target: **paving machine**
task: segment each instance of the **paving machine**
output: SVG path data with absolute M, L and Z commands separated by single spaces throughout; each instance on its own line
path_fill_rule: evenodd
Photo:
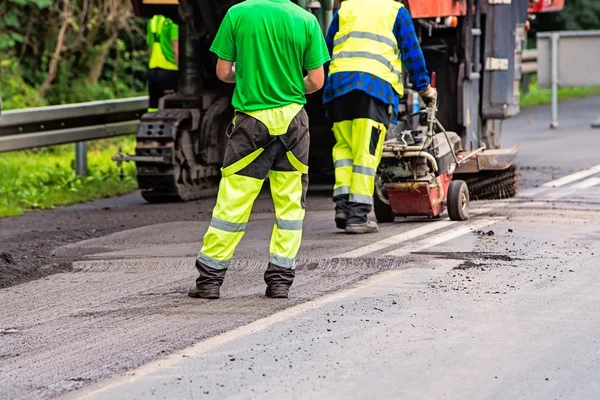
M 515 164 L 518 148 L 501 148 L 502 121 L 519 113 L 519 83 L 521 75 L 521 61 L 529 21 L 536 13 L 558 11 L 564 7 L 564 0 L 405 0 L 404 4 L 411 12 L 429 71 L 436 71 L 438 95 L 441 101 L 436 116 L 442 126 L 455 134 L 450 136 L 451 147 L 472 155 L 452 169 L 453 179 L 465 181 L 471 199 L 507 198 L 515 195 L 517 188 L 517 174 Z M 162 13 L 180 25 L 180 56 L 179 91 L 161 98 L 158 112 L 144 114 L 140 120 L 135 155 L 118 154 L 114 160 L 136 162 L 138 185 L 147 201 L 189 200 L 213 195 L 217 192 L 221 165 L 226 144 L 225 130 L 234 115 L 230 103 L 234 86 L 219 81 L 215 74 L 216 58 L 208 49 L 227 10 L 241 0 L 132 0 L 136 15 L 146 17 Z M 309 163 L 311 185 L 333 187 L 334 169 L 331 152 L 334 142 L 330 121 L 326 118 L 321 91 L 307 97 L 306 109 L 310 119 L 311 143 Z M 412 89 L 404 73 L 406 92 L 401 104 L 401 119 L 389 129 L 390 140 L 405 131 L 418 131 L 422 115 L 419 97 Z M 326 33 L 335 4 L 333 0 L 310 1 L 292 0 L 316 15 Z M 410 162 L 416 162 L 417 173 L 428 158 L 424 152 Z M 434 134 L 433 142 L 445 147 L 446 136 L 439 140 Z M 376 205 L 387 199 L 375 193 Z M 449 181 L 450 199 L 455 191 Z

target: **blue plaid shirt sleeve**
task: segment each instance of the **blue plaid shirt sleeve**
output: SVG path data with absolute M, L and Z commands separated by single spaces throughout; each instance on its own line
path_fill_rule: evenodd
M 415 90 L 422 91 L 426 89 L 430 83 L 430 79 L 427 71 L 424 57 L 414 27 L 412 17 L 406 8 L 403 7 L 399 10 L 393 31 L 400 47 L 402 61 L 409 74 L 409 79 Z

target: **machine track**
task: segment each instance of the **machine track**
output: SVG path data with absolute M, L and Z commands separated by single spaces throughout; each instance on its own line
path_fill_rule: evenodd
M 220 174 L 218 166 L 199 164 L 199 158 L 195 156 L 194 145 L 200 135 L 199 124 L 199 112 L 194 110 L 180 109 L 168 109 L 158 112 L 144 115 L 139 126 L 135 152 L 138 184 L 143 198 L 149 202 L 155 203 L 160 202 L 187 201 L 214 195 L 217 191 Z
M 495 170 L 481 171 L 476 174 L 455 174 L 453 179 L 460 179 L 467 183 L 471 200 L 490 200 L 511 198 L 516 195 L 518 188 L 518 175 L 516 165 L 512 165 L 504 170 Z

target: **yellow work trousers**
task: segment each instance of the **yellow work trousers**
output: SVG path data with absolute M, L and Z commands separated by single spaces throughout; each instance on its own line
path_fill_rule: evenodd
M 387 129 L 384 124 L 367 118 L 360 118 L 352 120 L 336 122 L 332 125 L 336 142 L 333 148 L 333 156 L 335 172 L 334 196 L 348 195 L 348 202 L 372 205 L 372 201 L 374 189 L 374 181 L 376 174 L 376 170 L 381 159 L 382 148 Z
M 281 268 L 295 269 L 295 259 L 301 245 L 303 222 L 305 215 L 305 199 L 308 182 L 308 152 L 309 148 L 308 119 L 305 111 L 301 110 L 290 123 L 286 134 L 273 135 L 261 121 L 248 115 L 241 114 L 236 118 L 234 131 L 230 137 L 225 157 L 216 205 L 213 210 L 211 223 L 203 240 L 203 246 L 198 255 L 198 261 L 210 268 L 222 270 L 228 268 L 237 247 L 244 235 L 253 205 L 263 185 L 265 178 L 269 178 L 276 216 L 270 243 L 270 263 Z

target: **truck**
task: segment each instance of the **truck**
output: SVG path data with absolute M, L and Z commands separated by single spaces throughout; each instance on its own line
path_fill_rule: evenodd
M 518 187 L 516 161 L 519 147 L 503 148 L 501 143 L 502 121 L 519 114 L 519 84 L 522 73 L 522 58 L 530 22 L 539 13 L 556 12 L 563 9 L 565 0 L 403 0 L 403 4 L 410 12 L 422 47 L 428 70 L 436 72 L 439 104 L 436 116 L 444 127 L 460 136 L 462 148 L 476 154 L 454 171 L 454 177 L 467 182 L 471 199 L 496 199 L 514 197 Z M 135 15 L 148 18 L 161 13 L 179 25 L 179 91 L 161 97 L 158 112 L 146 113 L 141 117 L 136 137 L 135 154 L 121 154 L 114 158 L 119 162 L 135 161 L 138 185 L 145 200 L 149 202 L 184 201 L 213 196 L 217 193 L 221 167 L 227 140 L 226 131 L 233 117 L 231 102 L 233 85 L 221 82 L 215 75 L 216 57 L 209 50 L 213 39 L 228 9 L 241 0 L 132 0 Z M 309 181 L 313 187 L 333 187 L 334 169 L 331 151 L 335 140 L 322 101 L 322 90 L 307 96 L 306 110 L 309 116 L 311 137 L 309 165 Z M 419 95 L 413 91 L 405 73 L 405 95 L 400 103 L 400 121 L 389 129 L 390 134 L 414 127 L 418 123 L 415 111 L 420 107 Z M 316 15 L 325 35 L 338 2 L 333 0 L 310 1 L 290 0 Z

